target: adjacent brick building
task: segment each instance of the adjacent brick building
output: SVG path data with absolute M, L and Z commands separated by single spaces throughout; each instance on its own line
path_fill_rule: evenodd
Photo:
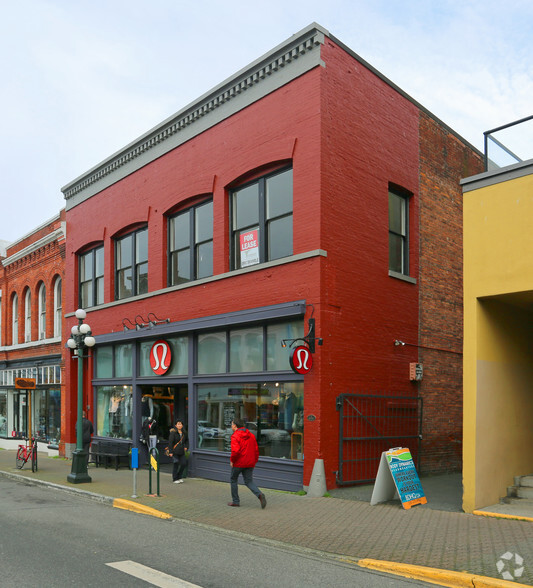
M 96 341 L 84 398 L 99 438 L 142 447 L 143 425 L 152 417 L 158 422 L 161 451 L 171 423 L 178 415 L 187 421 L 191 440 L 190 472 L 200 476 L 227 479 L 229 430 L 232 417 L 242 416 L 259 439 L 261 458 L 256 472 L 260 486 L 295 489 L 308 486 L 315 459 L 323 459 L 328 487 L 373 477 L 382 450 L 411 441 L 425 471 L 451 471 L 460 468 L 461 426 L 461 178 L 478 172 L 482 166 L 480 153 L 320 26 L 311 25 L 63 188 L 68 230 L 65 301 L 68 327 L 73 326 L 75 308 L 84 307 Z M 74 448 L 76 373 L 67 361 L 66 380 L 72 393 L 64 400 L 66 454 Z M 290 369 L 289 351 L 314 345 L 313 368 L 305 374 Z M 410 364 L 424 364 L 422 380 L 410 379 Z M 370 437 L 374 445 L 357 449 L 350 437 Z M 419 451 L 417 424 L 421 417 L 423 441 Z
M 55 446 L 60 442 L 62 423 L 61 405 L 63 364 L 62 339 L 64 318 L 62 305 L 65 256 L 65 209 L 59 214 L 15 242 L 7 245 L 3 251 L 0 261 L 1 317 L 0 364 L 0 442 L 1 446 L 14 447 L 14 440 L 27 435 L 30 431 L 43 441 Z M 35 389 L 24 387 L 19 379 L 29 382 Z

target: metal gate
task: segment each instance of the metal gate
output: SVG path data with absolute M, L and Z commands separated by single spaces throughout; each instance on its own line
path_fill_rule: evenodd
M 422 411 L 422 397 L 412 397 L 345 393 L 337 397 L 336 406 L 339 413 L 339 469 L 336 476 L 337 485 L 368 483 L 375 480 L 382 452 L 394 447 L 408 447 L 419 470 Z

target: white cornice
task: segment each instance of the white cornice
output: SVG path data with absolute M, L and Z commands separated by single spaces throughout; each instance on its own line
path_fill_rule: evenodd
M 168 119 L 62 188 L 68 210 L 187 141 L 315 67 L 323 65 L 318 48 L 324 43 L 324 37 L 329 35 L 328 31 L 313 23 L 225 81 Z
M 4 267 L 6 267 L 32 253 L 44 246 L 56 240 L 64 238 L 65 234 L 63 228 L 60 228 L 50 233 L 44 237 L 32 243 L 28 246 L 11 256 L 6 258 L 1 262 Z

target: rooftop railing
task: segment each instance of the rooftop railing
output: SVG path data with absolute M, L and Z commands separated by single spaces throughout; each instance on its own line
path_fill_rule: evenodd
M 484 157 L 485 171 L 491 170 L 523 162 L 533 157 L 533 115 L 521 119 L 484 132 Z

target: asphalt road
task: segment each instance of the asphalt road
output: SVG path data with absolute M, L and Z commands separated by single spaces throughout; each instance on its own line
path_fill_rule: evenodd
M 109 505 L 48 488 L 37 487 L 0 477 L 0 494 L 2 498 L 0 513 L 0 552 L 2 575 L 0 582 L 1 586 L 69 588 L 79 586 L 89 587 L 194 586 L 221 588 L 252 586 L 259 588 L 288 587 L 320 587 L 336 585 L 371 588 L 388 587 L 429 586 L 424 583 L 359 569 L 351 564 L 297 549 L 287 549 L 265 540 L 248 541 L 233 533 L 175 521 L 167 521 L 113 508 Z

